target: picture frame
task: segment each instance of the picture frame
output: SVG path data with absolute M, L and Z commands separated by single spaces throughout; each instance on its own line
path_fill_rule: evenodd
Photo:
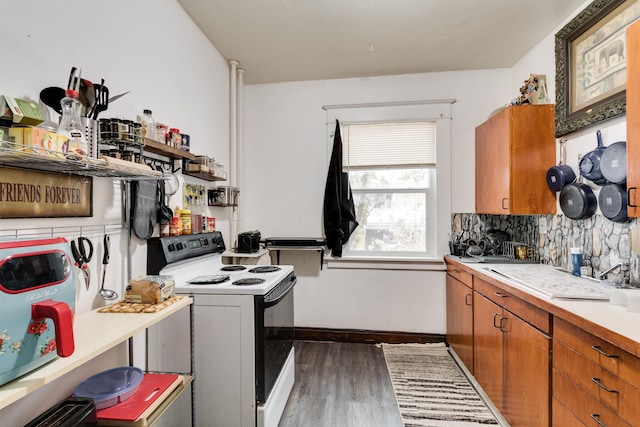
M 640 17 L 640 0 L 595 0 L 559 31 L 555 36 L 556 91 L 555 124 L 555 136 L 559 137 L 622 115 L 626 113 L 626 28 Z

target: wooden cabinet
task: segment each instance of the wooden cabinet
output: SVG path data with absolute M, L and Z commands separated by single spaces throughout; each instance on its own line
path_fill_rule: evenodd
M 475 178 L 476 214 L 556 214 L 556 194 L 549 189 L 546 182 L 546 171 L 556 163 L 556 155 L 554 131 L 554 105 L 526 105 L 508 107 L 476 128 L 475 137 Z
M 446 278 L 446 302 L 447 324 L 447 340 L 450 346 L 455 352 L 470 372 L 473 374 L 473 297 L 472 282 L 473 278 L 471 274 L 452 266 L 448 271 Z
M 640 104 L 640 79 L 638 78 L 640 71 L 640 22 L 628 26 L 627 33 L 627 52 L 626 111 L 627 133 L 627 143 L 626 145 L 627 157 L 628 217 L 640 217 Z
M 637 403 L 640 399 L 640 358 L 618 348 L 561 319 L 557 318 L 554 323 L 553 360 L 553 389 L 554 407 L 561 407 L 571 412 L 577 419 L 586 424 L 592 424 L 594 419 L 608 426 L 640 425 L 640 407 Z M 554 411 L 554 425 L 560 425 Z M 558 409 L 561 415 L 563 411 Z
M 506 292 L 475 276 L 474 284 L 474 376 L 492 401 L 511 426 L 539 426 L 550 425 L 550 360 L 551 356 L 550 315 L 544 311 Z

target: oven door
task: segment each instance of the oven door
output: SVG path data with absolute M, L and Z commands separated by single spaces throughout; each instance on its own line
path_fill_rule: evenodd
M 293 288 L 297 281 L 296 277 L 293 272 L 266 295 L 255 297 L 256 377 L 256 399 L 258 403 L 265 403 L 293 347 L 294 335 L 294 297 Z

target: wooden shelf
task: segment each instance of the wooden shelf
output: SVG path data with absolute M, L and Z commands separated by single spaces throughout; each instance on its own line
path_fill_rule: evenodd
M 191 176 L 204 180 L 209 181 L 226 181 L 226 178 L 213 175 L 209 173 L 201 172 L 190 172 L 183 169 L 181 174 Z
M 75 351 L 71 356 L 64 358 L 59 358 L 19 378 L 0 387 L 0 409 L 4 408 L 51 382 L 118 345 L 163 319 L 192 304 L 192 300 L 189 296 L 180 300 L 156 313 L 99 313 L 95 310 L 76 316 L 74 320 L 74 329 Z
M 152 153 L 168 157 L 172 159 L 186 159 L 190 160 L 195 161 L 196 157 L 195 155 L 189 152 L 179 149 L 174 148 L 162 143 L 144 137 L 143 147 L 144 145 L 144 150 Z

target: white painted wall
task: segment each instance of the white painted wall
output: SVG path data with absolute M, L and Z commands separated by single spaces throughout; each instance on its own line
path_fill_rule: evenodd
M 0 0 L 0 94 L 37 99 L 41 89 L 48 86 L 66 87 L 71 66 L 82 68 L 82 76 L 94 82 L 103 78 L 112 95 L 131 90 L 129 94 L 113 103 L 101 117 L 123 117 L 133 119 L 146 108 L 152 109 L 156 120 L 170 124 L 191 135 L 192 152 L 213 156 L 228 165 L 228 63 L 208 41 L 175 0 L 130 0 L 88 1 L 78 0 L 26 1 Z M 120 348 L 58 380 L 34 394 L 0 411 L 1 425 L 23 425 L 36 415 L 68 396 L 79 382 L 95 372 L 127 363 L 125 348 Z M 104 178 L 94 178 L 94 216 L 90 218 L 34 219 L 0 220 L 0 230 L 36 227 L 52 227 L 119 223 L 121 219 L 120 183 Z M 121 296 L 126 283 L 125 262 L 127 239 L 112 241 L 112 254 L 107 277 L 109 287 L 118 288 Z M 91 289 L 87 292 L 82 285 L 79 289 L 77 310 L 80 314 L 100 302 L 95 297 L 99 283 L 101 252 L 97 252 L 91 266 L 93 273 Z M 146 245 L 133 237 L 133 276 L 146 273 Z M 217 217 L 217 225 L 228 241 L 229 211 L 221 208 L 211 208 L 208 214 Z M 181 203 L 179 194 L 171 200 L 171 207 Z M 188 178 L 188 182 L 203 184 L 203 181 Z M 206 183 L 210 189 L 215 184 Z M 95 237 L 94 244 L 101 240 Z
M 260 229 L 263 236 L 322 236 L 322 206 L 328 159 L 323 105 L 369 103 L 454 98 L 451 149 L 451 170 L 442 172 L 451 174 L 452 196 L 450 212 L 474 212 L 474 131 L 494 110 L 507 104 L 519 94 L 519 89 L 531 73 L 547 74 L 550 94 L 555 94 L 555 59 L 554 36 L 560 26 L 510 69 L 485 70 L 254 85 L 246 86 L 245 181 L 240 229 Z M 444 276 L 443 271 L 422 271 L 320 270 L 317 255 L 312 252 L 288 252 L 280 262 L 294 263 L 299 279 L 296 294 L 296 325 L 310 327 L 445 333 Z M 595 128 L 570 136 L 567 151 L 569 162 L 577 171 L 577 155 L 595 148 Z M 626 138 L 624 118 L 601 125 L 605 145 Z M 575 14 L 588 5 L 588 0 Z

